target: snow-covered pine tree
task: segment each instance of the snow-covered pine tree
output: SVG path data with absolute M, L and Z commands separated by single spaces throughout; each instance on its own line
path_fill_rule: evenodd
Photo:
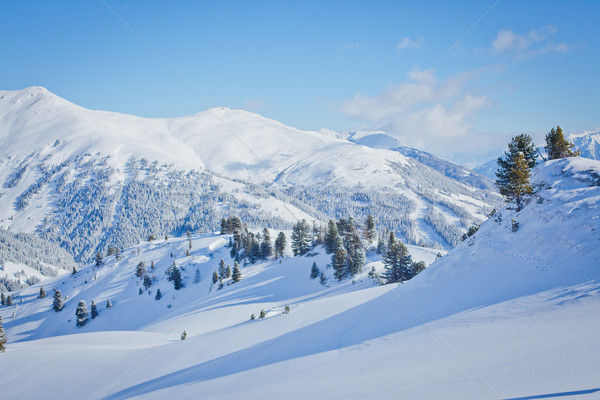
M 310 227 L 305 219 L 294 225 L 291 238 L 292 242 L 292 249 L 294 256 L 302 256 L 306 254 L 310 249 L 311 244 L 310 231 Z
M 3 326 L 3 319 L 1 315 L 0 317 L 0 352 L 5 352 L 6 348 L 7 339 Z
M 183 283 L 180 268 L 176 266 L 174 268 L 173 275 L 174 290 L 179 290 L 183 287 Z
M 273 253 L 273 246 L 272 246 L 269 232 L 270 231 L 266 228 L 263 229 L 262 241 L 260 247 L 260 258 L 264 260 L 268 259 Z
M 121 259 L 121 250 L 117 247 L 115 250 L 115 260 L 117 260 L 117 261 Z
M 218 273 L 218 277 L 221 278 L 225 278 L 226 276 L 226 264 L 224 259 L 221 259 L 219 263 Z
M 242 278 L 242 275 L 240 267 L 238 263 L 234 261 L 234 265 L 232 277 L 233 282 L 235 283 L 239 282 Z
M 275 258 L 282 258 L 284 255 L 285 250 L 287 242 L 285 234 L 283 232 L 279 232 L 275 242 Z
M 95 300 L 92 299 L 91 304 L 91 318 L 94 319 L 98 316 L 98 312 L 96 302 L 95 304 Z
M 100 267 L 103 263 L 103 258 L 100 252 L 99 251 L 96 253 L 95 260 L 95 265 L 96 267 Z
M 61 311 L 64 307 L 64 302 L 62 298 L 62 294 L 60 290 L 55 290 L 54 294 L 53 305 L 53 309 L 56 313 L 57 312 Z
M 140 261 L 137 266 L 136 269 L 136 277 L 141 278 L 145 275 L 146 271 L 145 264 L 143 261 Z
M 313 265 L 312 265 L 310 277 L 313 279 L 316 279 L 318 276 L 319 278 L 320 271 L 316 263 L 317 262 L 313 262 Z
M 347 267 L 347 252 L 343 245 L 342 240 L 338 234 L 336 237 L 336 243 L 335 250 L 332 255 L 331 259 L 331 263 L 334 270 L 334 276 L 339 282 L 343 279 L 347 272 L 346 265 Z
M 332 254 L 335 250 L 335 241 L 338 234 L 337 227 L 335 221 L 330 219 L 327 228 L 323 242 L 324 242 L 324 246 L 327 254 Z
M 87 315 L 88 317 L 88 314 L 85 301 L 83 300 L 82 300 L 78 303 L 75 314 L 77 318 L 76 325 L 77 327 L 81 327 L 85 325 L 86 324 L 88 320 Z
M 162 296 L 162 294 L 160 290 L 161 289 L 157 289 L 156 295 L 155 296 L 155 300 L 160 300 Z
M 217 272 L 218 271 L 214 271 L 212 277 L 212 283 L 215 284 L 219 281 L 219 276 Z
M 147 289 L 152 286 L 152 281 L 149 275 L 148 274 L 144 274 L 143 282 L 143 286 Z
M 373 216 L 369 214 L 366 219 L 364 235 L 365 239 L 369 245 L 370 247 L 374 243 L 377 237 L 376 227 L 375 222 Z
M 228 264 L 225 272 L 225 278 L 230 278 L 232 275 L 232 271 L 230 266 Z
M 10 306 L 13 305 L 13 300 L 11 296 L 12 295 L 8 295 L 6 299 L 6 306 Z
M 383 258 L 383 262 L 386 268 L 385 274 L 386 282 L 388 283 L 401 282 L 411 278 L 410 267 L 412 263 L 412 259 L 405 245 L 400 241 L 391 236 L 387 251 Z
M 39 298 L 42 299 L 46 297 L 47 295 L 45 290 L 44 287 L 40 287 Z

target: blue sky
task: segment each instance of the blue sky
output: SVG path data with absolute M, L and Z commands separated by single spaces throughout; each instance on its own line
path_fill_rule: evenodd
M 404 143 L 467 164 L 493 158 L 504 149 L 511 136 L 522 132 L 531 133 L 539 144 L 552 126 L 561 125 L 567 133 L 600 129 L 600 23 L 600 1 L 500 1 L 446 56 L 440 59 L 464 33 L 491 8 L 495 1 L 446 2 L 396 1 L 293 2 L 175 1 L 125 1 L 105 0 L 208 105 L 247 109 L 302 129 L 385 129 Z M 77 104 L 89 108 L 116 111 L 150 117 L 168 117 L 186 115 L 204 110 L 203 104 L 99 1 L 70 1 L 3 1 L 0 5 L 0 50 L 4 60 L 0 65 L 0 89 L 14 90 L 38 84 Z

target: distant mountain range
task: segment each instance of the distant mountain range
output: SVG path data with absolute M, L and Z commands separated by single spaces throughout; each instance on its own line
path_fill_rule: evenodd
M 0 91 L 0 226 L 13 232 L 28 232 L 61 246 L 79 262 L 86 262 L 109 246 L 130 247 L 151 234 L 158 236 L 217 230 L 222 216 L 236 214 L 254 227 L 290 228 L 298 219 L 325 222 L 328 218 L 349 217 L 362 221 L 371 213 L 382 229 L 394 230 L 405 242 L 448 249 L 457 244 L 466 228 L 485 220 L 490 211 L 503 203 L 489 180 L 466 169 L 423 152 L 399 146 L 385 133 L 344 135 L 329 131 L 302 131 L 250 112 L 225 108 L 214 108 L 186 117 L 163 119 L 144 118 L 111 112 L 88 110 L 59 97 L 39 86 L 17 91 Z

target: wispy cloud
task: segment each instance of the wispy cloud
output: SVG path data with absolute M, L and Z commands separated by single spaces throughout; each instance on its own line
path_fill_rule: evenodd
M 342 49 L 345 50 L 349 50 L 354 49 L 360 47 L 360 43 L 358 42 L 352 42 L 354 43 L 349 43 L 342 45 Z
M 412 40 L 412 39 L 408 37 L 404 37 L 396 46 L 398 51 L 400 52 L 404 50 L 416 49 L 420 48 L 424 41 L 424 39 L 420 38 L 416 40 Z
M 487 96 L 470 93 L 471 84 L 478 79 L 485 69 L 476 70 L 454 75 L 440 81 L 433 73 L 425 75 L 426 71 L 414 69 L 408 73 L 409 81 L 390 87 L 379 95 L 369 96 L 359 93 L 339 105 L 337 110 L 350 118 L 365 122 L 368 128 L 382 129 L 396 137 L 405 145 L 422 149 L 441 155 L 448 155 L 465 150 L 489 150 L 490 141 L 472 128 L 472 120 L 478 116 L 480 112 L 493 106 L 495 102 Z M 368 125 L 377 123 L 383 115 L 387 115 L 382 126 L 373 127 Z M 414 84 L 424 77 L 419 84 Z
M 547 53 L 558 53 L 562 54 L 567 53 L 571 50 L 570 46 L 563 42 L 557 43 L 550 41 L 551 37 L 556 34 L 557 28 L 552 25 L 548 25 L 540 29 L 533 29 L 525 34 L 519 34 L 507 29 L 499 31 L 492 43 L 493 51 L 497 54 L 511 54 L 518 58 L 528 58 Z

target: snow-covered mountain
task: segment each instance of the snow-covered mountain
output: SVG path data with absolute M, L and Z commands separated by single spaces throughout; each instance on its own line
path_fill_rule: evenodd
M 421 150 L 404 146 L 394 137 L 383 131 L 354 131 L 344 134 L 336 134 L 332 131 L 324 130 L 318 132 L 334 137 L 343 138 L 354 143 L 377 149 L 385 149 L 395 151 L 435 170 L 445 176 L 463 184 L 476 188 L 491 190 L 496 190 L 494 183 L 487 175 L 478 173 L 477 171 L 466 168 L 454 163 L 440 158 Z
M 600 132 L 593 133 L 573 134 L 568 136 L 568 139 L 574 144 L 576 149 L 580 150 L 582 157 L 588 158 L 596 160 L 600 160 Z
M 0 376 L 4 397 L 30 398 L 59 393 L 62 398 L 210 398 L 357 398 L 516 399 L 553 397 L 587 399 L 597 395 L 600 313 L 600 162 L 581 158 L 547 161 L 535 168 L 533 182 L 537 190 L 520 212 L 506 207 L 484 223 L 476 233 L 436 262 L 434 250 L 410 247 L 413 258 L 431 264 L 423 273 L 403 284 L 378 285 L 367 273 L 372 267 L 381 272 L 381 257 L 369 253 L 366 269 L 353 280 L 336 281 L 327 265 L 330 257 L 319 248 L 311 255 L 242 266 L 242 280 L 219 289 L 211 285 L 211 276 L 221 258 L 231 265 L 227 235 L 202 234 L 143 243 L 124 251 L 120 260 L 107 256 L 102 267 L 87 266 L 74 275 L 58 277 L 14 293 L 16 305 L 0 308 L 9 342 L 0 362 L 8 366 Z M 100 314 L 83 327 L 75 327 L 75 310 L 80 300 L 87 302 L 88 312 L 93 298 Z M 173 262 L 182 267 L 185 287 L 177 291 L 164 275 Z M 139 262 L 145 260 L 147 271 L 156 277 L 147 291 L 134 273 Z M 62 312 L 51 311 L 52 288 L 69 297 Z M 308 277 L 314 262 L 327 276 L 326 286 Z M 44 299 L 36 298 L 42 285 L 50 295 Z M 250 314 L 258 315 L 264 309 L 266 317 L 250 320 Z M 163 294 L 161 300 L 154 300 L 158 288 Z M 179 340 L 184 329 L 188 338 Z
M 237 214 L 253 227 L 289 228 L 299 219 L 325 221 L 329 218 L 352 217 L 363 221 L 371 213 L 383 229 L 395 230 L 406 242 L 448 249 L 458 243 L 463 232 L 470 226 L 482 222 L 490 211 L 502 203 L 496 191 L 471 187 L 460 180 L 451 179 L 435 170 L 395 151 L 370 148 L 322 132 L 302 131 L 252 113 L 224 108 L 214 108 L 191 116 L 167 119 L 151 119 L 103 111 L 88 110 L 71 103 L 37 86 L 19 91 L 1 91 L 0 99 L 0 226 L 15 232 L 31 232 L 60 245 L 80 261 L 89 261 L 97 251 L 104 251 L 108 246 L 129 247 L 152 234 L 158 237 L 186 232 L 216 231 L 222 216 Z

